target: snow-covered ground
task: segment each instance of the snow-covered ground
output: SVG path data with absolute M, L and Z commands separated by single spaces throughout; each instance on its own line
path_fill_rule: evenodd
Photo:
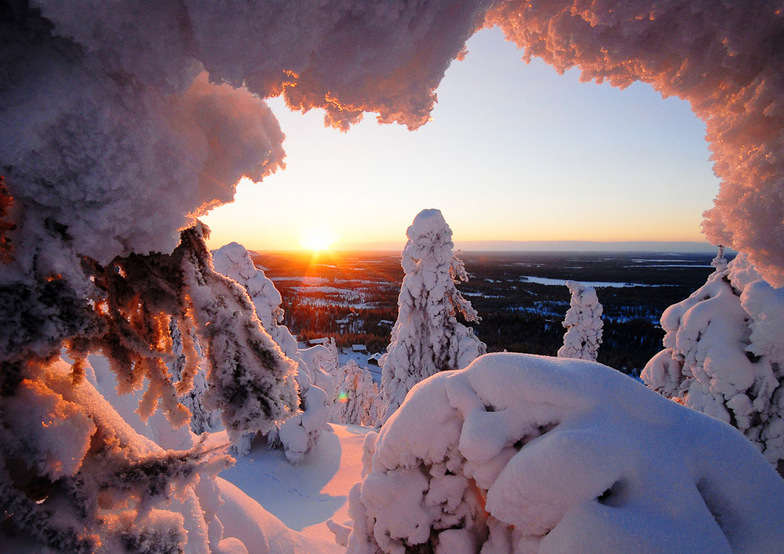
M 330 519 L 343 524 L 348 518 L 348 490 L 360 480 L 361 470 L 362 443 L 370 428 L 331 424 L 331 430 L 321 434 L 317 443 L 300 464 L 293 465 L 288 462 L 282 451 L 270 449 L 263 440 L 255 442 L 251 451 L 247 456 L 237 458 L 235 466 L 222 472 L 219 476 L 263 507 L 261 511 L 246 499 L 242 511 L 251 515 L 258 525 L 263 526 L 268 542 L 271 536 L 285 536 L 280 544 L 286 552 L 290 543 L 298 553 L 344 552 L 345 548 L 337 545 L 326 523 Z M 232 498 L 241 497 L 232 487 L 220 484 L 222 495 L 229 494 Z M 224 431 L 211 435 L 209 441 L 215 443 L 228 441 Z M 289 530 L 282 529 L 263 512 L 268 512 Z M 248 530 L 238 529 L 237 533 Z

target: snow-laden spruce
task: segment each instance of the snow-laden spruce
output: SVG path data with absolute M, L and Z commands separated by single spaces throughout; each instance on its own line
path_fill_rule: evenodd
M 456 288 L 456 282 L 469 280 L 464 265 L 453 252 L 452 232 L 438 209 L 427 209 L 418 214 L 406 232 L 408 240 L 403 250 L 401 263 L 405 274 L 398 299 L 398 317 L 392 330 L 391 341 L 386 353 L 381 359 L 382 375 L 381 386 L 384 406 L 382 422 L 387 420 L 402 403 L 408 391 L 418 382 L 440 371 L 463 368 L 479 355 L 485 353 L 485 345 L 473 334 L 473 330 L 458 322 L 456 315 L 460 314 L 469 322 L 480 321 L 477 312 Z
M 741 252 L 728 266 L 720 263 L 704 285 L 685 300 L 668 308 L 662 316 L 661 322 L 666 334 L 663 340 L 665 349 L 652 358 L 640 376 L 652 389 L 689 407 L 722 420 L 737 428 L 760 449 L 769 462 L 784 472 L 784 335 L 784 289 L 775 289 L 761 277 Z
M 213 262 L 217 271 L 241 284 L 247 292 L 255 308 L 256 313 L 264 328 L 287 357 L 297 364 L 297 380 L 300 402 L 299 410 L 291 417 L 281 423 L 276 435 L 291 463 L 299 463 L 318 438 L 319 433 L 327 423 L 331 412 L 335 386 L 329 374 L 317 363 L 320 359 L 310 355 L 305 356 L 312 362 L 308 364 L 298 349 L 297 341 L 283 322 L 282 297 L 272 281 L 266 277 L 263 271 L 255 266 L 249 252 L 240 244 L 233 242 L 222 247 L 213 253 Z M 249 452 L 252 435 L 246 435 L 234 444 L 238 453 L 245 454 Z
M 220 409 L 222 422 L 232 438 L 255 432 L 268 432 L 296 409 L 297 399 L 292 365 L 262 327 L 243 287 L 215 272 L 204 241 L 206 228 L 198 225 L 181 233 L 181 244 L 170 254 L 129 255 L 104 266 L 85 258 L 81 269 L 90 281 L 78 292 L 66 275 L 51 275 L 43 282 L 0 287 L 4 339 L 0 345 L 3 396 L 0 431 L 0 492 L 4 506 L 12 506 L 5 520 L 11 535 L 26 537 L 37 544 L 74 552 L 90 552 L 104 544 L 108 551 L 137 550 L 146 543 L 159 552 L 206 552 L 208 535 L 183 526 L 183 518 L 208 510 L 192 504 L 160 508 L 174 495 L 184 498 L 206 459 L 200 448 L 172 452 L 132 446 L 140 440 L 86 383 L 87 355 L 100 352 L 115 375 L 118 394 L 139 392 L 137 412 L 142 421 L 151 417 L 159 407 L 171 428 L 183 427 L 190 414 L 177 398 L 191 388 L 198 366 L 194 341 L 181 339 L 185 360 L 175 383 L 167 365 L 173 362 L 172 329 L 192 329 L 206 359 L 208 388 L 203 401 L 207 409 Z M 74 361 L 68 372 L 53 364 L 64 345 Z M 210 489 L 208 471 L 203 481 L 204 503 L 217 506 L 217 492 Z M 45 302 L 30 300 L 33 290 L 48 297 Z M 66 255 L 62 268 L 69 267 Z
M 784 542 L 784 482 L 750 443 L 731 426 L 667 400 L 619 372 L 594 362 L 506 353 L 483 355 L 464 370 L 440 373 L 418 384 L 376 436 L 368 435 L 365 445 L 369 460 L 364 478 L 348 495 L 353 526 L 348 544 L 348 553 L 423 551 L 445 553 L 495 553 L 578 552 L 626 553 L 695 552 L 728 553 L 732 552 L 779 553 Z
M 563 346 L 557 352 L 558 357 L 581 359 L 591 361 L 596 361 L 599 347 L 601 343 L 603 323 L 601 317 L 603 310 L 594 288 L 574 281 L 567 281 L 566 284 L 571 293 L 570 306 L 562 324 L 566 329 Z
M 365 367 L 361 367 L 353 360 L 349 360 L 347 364 L 339 368 L 337 376 L 339 383 L 337 398 L 338 421 L 345 424 L 367 426 L 377 426 L 379 418 L 379 411 L 382 407 L 380 400 L 379 387 L 373 380 L 369 370 Z

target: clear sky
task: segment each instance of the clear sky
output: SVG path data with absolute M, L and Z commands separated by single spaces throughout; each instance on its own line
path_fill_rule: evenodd
M 521 52 L 496 29 L 481 31 L 469 41 L 467 58 L 453 62 L 438 90 L 438 102 L 429 123 L 413 133 L 398 125 L 378 125 L 372 113 L 347 133 L 325 128 L 320 110 L 302 114 L 289 111 L 280 99 L 269 100 L 286 136 L 287 168 L 257 184 L 241 183 L 234 203 L 216 209 L 203 219 L 212 229 L 210 247 L 215 248 L 234 240 L 253 250 L 287 250 L 301 248 L 315 234 L 341 248 L 363 243 L 405 244 L 405 229 L 423 208 L 439 208 L 452 229 L 455 242 L 496 240 L 701 241 L 700 223 L 718 189 L 704 136 L 706 126 L 692 114 L 688 104 L 676 98 L 664 99 L 648 85 L 636 84 L 622 91 L 607 84 L 580 83 L 576 69 L 561 75 L 538 59 L 527 65 L 520 60 Z

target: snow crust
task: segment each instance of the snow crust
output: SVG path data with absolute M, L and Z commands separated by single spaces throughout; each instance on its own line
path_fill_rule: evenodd
M 683 301 L 668 308 L 662 315 L 661 322 L 666 334 L 663 341 L 665 348 L 649 361 L 640 376 L 652 389 L 689 407 L 722 420 L 736 427 L 761 450 L 771 464 L 780 465 L 784 457 L 784 373 L 784 289 L 775 289 L 759 275 L 742 252 L 729 265 L 720 263 L 704 285 Z
M 417 547 L 438 552 L 610 552 L 698 551 L 703 552 L 778 552 L 784 541 L 784 483 L 754 447 L 742 435 L 728 425 L 668 401 L 619 372 L 593 362 L 517 354 L 488 354 L 477 359 L 464 370 L 439 373 L 417 385 L 376 436 L 369 434 L 365 448 L 371 458 L 362 482 L 353 488 L 349 497 L 353 525 L 347 552 L 399 552 Z

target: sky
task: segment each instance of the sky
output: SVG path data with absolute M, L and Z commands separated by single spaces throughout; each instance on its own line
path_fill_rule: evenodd
M 279 97 L 268 100 L 285 134 L 286 168 L 258 183 L 241 183 L 234 203 L 218 207 L 201 219 L 211 228 L 211 249 L 235 240 L 252 250 L 289 250 L 318 247 L 403 249 L 406 229 L 421 209 L 440 208 L 457 244 L 478 241 L 704 241 L 700 228 L 703 211 L 711 207 L 720 180 L 713 174 L 703 124 L 683 100 L 662 97 L 648 85 L 637 83 L 623 90 L 604 84 L 580 83 L 577 69 L 561 74 L 537 59 L 528 65 L 520 60 L 522 53 L 496 29 L 482 30 L 470 39 L 466 59 L 453 62 L 438 89 L 438 101 L 430 122 L 413 133 L 398 125 L 378 125 L 372 113 L 346 134 L 323 126 L 323 112 L 315 109 L 305 114 L 290 111 Z

